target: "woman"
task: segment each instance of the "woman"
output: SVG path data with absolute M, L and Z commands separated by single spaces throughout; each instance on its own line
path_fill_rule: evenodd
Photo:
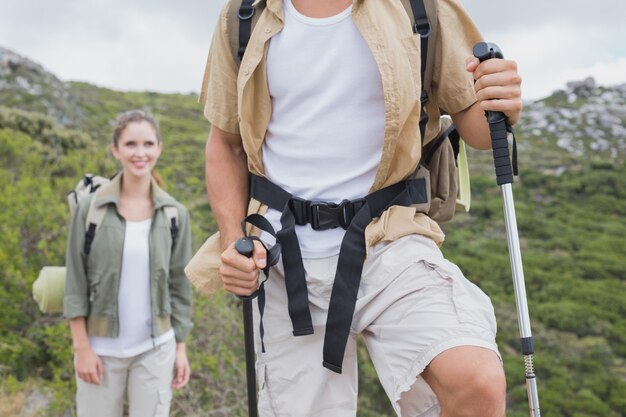
M 66 257 L 67 273 L 63 315 L 69 320 L 72 335 L 77 385 L 77 417 L 122 417 L 125 393 L 128 397 L 129 417 L 168 416 L 171 397 L 171 388 L 183 388 L 190 379 L 190 368 L 186 353 L 185 340 L 191 327 L 191 287 L 182 270 L 191 256 L 191 236 L 187 209 L 161 189 L 160 180 L 153 170 L 162 150 L 162 143 L 157 123 L 152 117 L 141 111 L 130 111 L 119 116 L 113 135 L 112 152 L 123 168 L 111 181 L 81 201 L 72 220 Z M 96 232 L 90 235 L 87 216 L 95 210 L 104 210 L 104 216 Z

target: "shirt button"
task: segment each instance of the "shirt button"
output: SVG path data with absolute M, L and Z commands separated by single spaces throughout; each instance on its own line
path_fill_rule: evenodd
M 267 34 L 271 33 L 272 29 L 270 28 L 266 28 L 265 31 L 266 35 Z
M 244 75 L 246 75 L 246 76 L 250 74 L 250 71 L 247 69 L 244 70 Z

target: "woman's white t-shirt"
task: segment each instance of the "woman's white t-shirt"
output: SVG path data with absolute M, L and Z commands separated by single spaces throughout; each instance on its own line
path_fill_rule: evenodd
M 99 337 L 89 337 L 90 344 L 95 353 L 101 356 L 108 356 L 122 358 L 136 356 L 172 339 L 175 335 L 172 329 L 157 338 L 151 337 L 152 321 L 151 308 L 149 236 L 151 225 L 151 219 L 137 222 L 126 221 L 124 244 L 122 256 L 120 283 L 118 299 L 119 336 L 115 338 Z

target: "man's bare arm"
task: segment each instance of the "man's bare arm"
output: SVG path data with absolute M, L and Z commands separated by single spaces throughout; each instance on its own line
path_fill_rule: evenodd
M 246 215 L 249 198 L 249 190 L 247 160 L 240 135 L 229 133 L 213 126 L 209 135 L 205 150 L 206 163 L 205 167 L 207 191 L 212 210 L 217 222 L 220 233 L 222 249 L 220 273 L 223 283 L 224 289 L 238 295 L 248 296 L 254 292 L 258 286 L 259 269 L 264 269 L 266 262 L 266 255 L 262 246 L 256 241 L 252 259 L 240 255 L 234 248 L 234 242 L 243 236 L 240 224 Z
M 474 148 L 479 149 L 486 150 L 491 148 L 491 143 L 489 129 L 484 111 L 481 107 L 479 102 L 477 102 L 463 111 L 451 115 L 453 121 L 460 135 L 465 143 Z
M 209 201 L 220 232 L 222 249 L 226 249 L 231 243 L 242 236 L 240 223 L 246 214 L 248 202 L 249 190 L 247 162 L 242 140 L 240 135 L 226 132 L 212 125 L 205 149 L 205 180 Z

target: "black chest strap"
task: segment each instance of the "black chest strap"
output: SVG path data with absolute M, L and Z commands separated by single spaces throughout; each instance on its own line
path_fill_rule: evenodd
M 337 373 L 341 373 L 343 359 L 352 321 L 366 253 L 365 230 L 374 217 L 378 217 L 388 208 L 395 205 L 404 206 L 427 203 L 428 199 L 425 178 L 405 180 L 372 193 L 361 199 L 350 201 L 346 200 L 339 204 L 304 200 L 294 196 L 265 178 L 251 175 L 251 197 L 282 213 L 280 221 L 282 229 L 275 234 L 282 247 L 281 252 L 284 269 L 288 301 L 288 310 L 292 323 L 294 336 L 308 335 L 313 333 L 304 268 L 295 226 L 310 223 L 317 231 L 341 226 L 346 232 L 341 244 L 337 268 L 330 300 L 323 351 L 323 366 Z

